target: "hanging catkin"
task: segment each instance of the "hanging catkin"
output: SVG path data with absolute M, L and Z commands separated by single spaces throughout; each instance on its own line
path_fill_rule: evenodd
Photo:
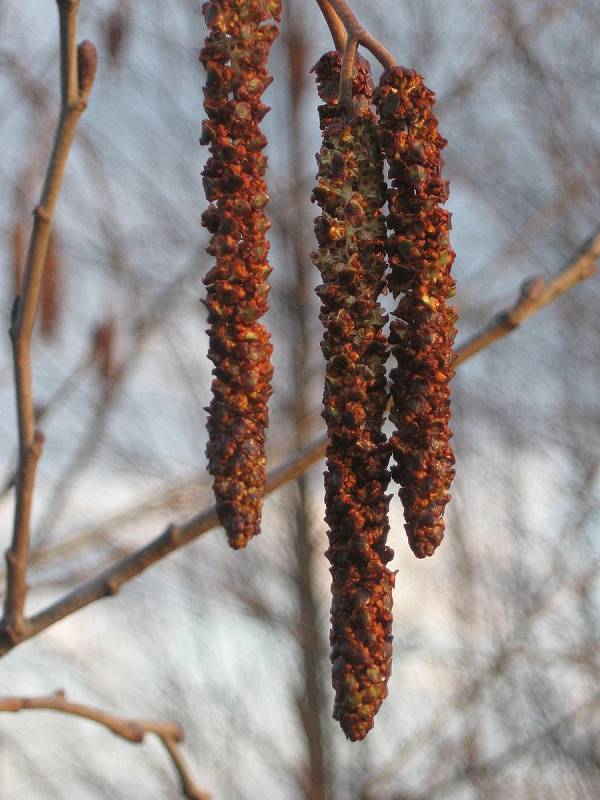
M 353 86 L 355 117 L 351 122 L 342 119 L 338 101 L 341 54 L 328 52 L 315 66 L 319 94 L 326 103 L 319 108 L 324 141 L 318 158 L 318 184 L 312 195 L 323 211 L 314 223 L 319 249 L 312 257 L 324 281 L 317 291 L 322 303 L 320 316 L 325 329 L 321 347 L 326 358 L 324 412 L 329 438 L 325 479 L 325 497 L 332 582 L 331 635 L 332 680 L 335 691 L 334 716 L 352 741 L 363 739 L 373 725 L 373 719 L 387 693 L 386 685 L 391 669 L 392 641 L 392 590 L 395 576 L 386 566 L 394 554 L 386 544 L 389 496 L 384 494 L 390 478 L 387 466 L 389 451 L 382 429 L 387 401 L 385 363 L 387 353 L 386 340 L 382 330 L 386 320 L 377 299 L 384 286 L 386 228 L 380 207 L 386 202 L 382 160 L 370 103 L 373 89 L 368 62 L 357 58 Z
M 386 221 L 391 232 L 387 245 L 390 271 L 387 280 L 394 297 L 401 296 L 391 327 L 390 342 L 397 365 L 391 372 L 393 410 L 390 416 L 397 428 L 391 440 L 396 466 L 392 468 L 392 476 L 399 484 L 409 542 L 416 556 L 422 558 L 433 554 L 444 535 L 443 511 L 450 497 L 448 492 L 454 473 L 454 459 L 449 441 L 450 397 L 449 382 L 454 372 L 452 346 L 455 334 L 456 312 L 446 301 L 453 295 L 455 283 L 449 272 L 455 256 L 449 242 L 450 214 L 439 206 L 448 198 L 448 183 L 441 178 L 442 161 L 441 152 L 447 141 L 437 131 L 437 121 L 432 111 L 436 96 L 424 85 L 420 74 L 400 67 L 385 70 L 375 94 L 375 102 L 380 116 L 380 139 L 388 161 L 391 186 L 388 192 L 389 215 Z
M 209 32 L 200 56 L 207 72 L 204 106 L 208 118 L 203 123 L 201 143 L 209 145 L 211 155 L 202 174 L 208 206 L 201 220 L 212 236 L 208 251 L 217 262 L 205 277 L 210 339 L 209 357 L 215 365 L 208 424 L 209 439 L 207 451 L 219 518 L 232 548 L 244 548 L 249 539 L 260 532 L 261 505 L 265 486 L 265 441 L 272 370 L 270 360 L 272 350 L 268 330 L 257 321 L 268 309 L 269 244 L 265 236 L 270 224 L 265 210 L 268 200 L 265 181 L 266 157 L 262 152 L 267 142 L 259 126 L 268 109 L 260 97 L 271 81 L 267 68 L 269 49 L 278 32 L 281 0 L 213 0 L 202 5 Z

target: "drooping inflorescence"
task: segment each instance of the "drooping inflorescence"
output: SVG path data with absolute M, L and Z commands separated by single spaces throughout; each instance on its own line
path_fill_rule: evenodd
M 332 579 L 331 638 L 332 679 L 335 692 L 334 715 L 351 741 L 363 739 L 373 725 L 373 719 L 387 693 L 386 685 L 391 669 L 392 641 L 392 590 L 395 576 L 386 566 L 394 554 L 386 544 L 389 498 L 385 493 L 390 477 L 387 468 L 390 453 L 382 430 L 387 400 L 385 364 L 388 346 L 382 329 L 387 321 L 378 300 L 384 285 L 386 228 L 381 208 L 385 201 L 382 158 L 370 104 L 373 90 L 369 66 L 363 59 L 357 59 L 353 81 L 354 117 L 350 122 L 343 117 L 339 103 L 340 53 L 326 53 L 315 66 L 319 94 L 325 102 L 319 109 L 324 140 L 318 159 L 318 185 L 312 194 L 323 213 L 314 221 L 319 250 L 312 256 L 324 282 L 316 289 L 321 301 L 321 319 L 325 328 L 322 344 L 326 365 L 323 415 L 327 423 L 328 437 L 325 505 Z
M 432 555 L 444 536 L 443 511 L 450 497 L 449 488 L 454 475 L 454 457 L 449 443 L 450 395 L 449 382 L 454 373 L 453 343 L 455 335 L 456 312 L 446 302 L 454 293 L 455 283 L 450 274 L 454 253 L 449 242 L 450 214 L 439 206 L 448 198 L 448 185 L 441 177 L 442 162 L 441 151 L 447 142 L 438 132 L 436 119 L 432 111 L 435 97 L 416 72 L 399 67 L 385 70 L 375 94 L 375 102 L 379 113 L 381 142 L 388 161 L 391 186 L 388 192 L 389 215 L 386 221 L 391 232 L 387 245 L 390 271 L 387 280 L 394 297 L 401 296 L 391 325 L 390 342 L 397 365 L 391 372 L 393 408 L 391 416 L 396 428 L 391 440 L 395 463 L 391 476 L 399 483 L 409 543 L 419 558 Z
M 249 539 L 260 532 L 261 507 L 265 484 L 265 442 L 272 371 L 270 360 L 272 350 L 268 330 L 258 321 L 268 309 L 268 219 L 265 208 L 269 200 L 265 183 L 266 157 L 262 152 L 267 143 L 259 124 L 269 109 L 260 98 L 272 79 L 267 71 L 268 51 L 277 34 L 281 10 L 281 0 L 213 0 L 202 5 L 209 32 L 200 56 L 207 74 L 204 92 L 207 118 L 203 123 L 201 143 L 209 145 L 210 157 L 203 172 L 204 191 L 210 204 L 201 221 L 212 235 L 208 251 L 217 261 L 206 276 L 210 347 L 209 357 L 215 365 L 208 424 L 209 440 L 207 447 L 209 470 L 213 477 L 218 514 L 232 548 L 244 548 Z
M 397 66 L 386 69 L 375 93 L 368 62 L 356 55 L 356 38 L 344 50 L 325 54 L 314 68 L 320 100 L 319 113 L 323 142 L 318 158 L 318 184 L 311 195 L 322 211 L 314 223 L 318 249 L 312 256 L 323 281 L 317 288 L 324 331 L 321 347 L 326 360 L 323 416 L 327 426 L 325 497 L 332 593 L 330 632 L 334 714 L 349 740 L 365 738 L 386 695 L 392 657 L 392 593 L 396 574 L 386 567 L 394 554 L 387 544 L 390 476 L 399 484 L 410 546 L 419 558 L 432 554 L 444 536 L 443 514 L 454 472 L 449 427 L 449 382 L 453 374 L 456 313 L 446 304 L 455 287 L 450 271 L 454 256 L 449 242 L 450 214 L 441 207 L 449 193 L 441 176 L 443 140 L 432 112 L 434 97 L 417 73 Z M 202 6 L 209 32 L 200 56 L 207 72 L 202 143 L 210 145 L 210 156 L 202 175 L 209 205 L 201 220 L 212 236 L 208 250 L 217 262 L 206 276 L 210 344 L 209 357 L 214 363 L 207 450 L 220 519 L 232 547 L 241 549 L 259 530 L 265 482 L 265 439 L 272 372 L 270 335 L 259 320 L 267 309 L 268 245 L 265 138 L 259 126 L 268 109 L 260 100 L 271 79 L 266 68 L 280 16 L 282 0 L 211 0 Z M 394 434 L 388 443 L 383 429 L 389 396 L 385 370 L 390 346 L 397 365 L 390 372 Z M 388 339 L 384 331 L 387 319 L 379 300 L 388 284 L 398 301 Z M 389 187 L 384 177 L 384 153 L 389 163 Z M 392 452 L 396 463 L 390 474 L 388 463 Z M 334 24 L 335 42 L 343 39 Z

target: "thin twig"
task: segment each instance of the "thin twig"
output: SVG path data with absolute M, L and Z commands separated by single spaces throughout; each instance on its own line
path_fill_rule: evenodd
M 43 516 L 43 531 L 36 531 L 35 539 L 38 547 L 46 542 L 50 536 L 63 511 L 71 483 L 76 476 L 80 477 L 85 465 L 91 461 L 95 452 L 102 442 L 102 438 L 109 418 L 109 412 L 113 411 L 124 391 L 126 382 L 132 375 L 143 353 L 142 349 L 149 336 L 166 320 L 181 293 L 181 286 L 191 273 L 185 270 L 171 284 L 160 292 L 159 298 L 153 301 L 148 312 L 137 319 L 133 326 L 133 339 L 128 353 L 106 387 L 104 396 L 97 405 L 86 434 L 68 464 L 53 492 L 51 502 L 45 510 Z M 194 270 L 197 270 L 197 260 L 194 260 Z
M 36 410 L 36 420 L 38 424 L 45 419 L 57 408 L 62 408 L 64 404 L 68 399 L 72 392 L 79 386 L 83 373 L 93 364 L 90 352 L 88 350 L 76 364 L 69 374 L 65 377 L 45 404 Z M 15 484 L 17 471 L 13 470 L 7 474 L 0 484 L 0 501 L 8 494 Z
M 539 276 L 523 283 L 520 296 L 515 305 L 499 313 L 489 326 L 475 335 L 459 348 L 458 355 L 459 364 L 513 331 L 531 316 L 546 307 L 577 284 L 593 276 L 597 271 L 597 260 L 600 256 L 600 228 L 598 228 L 563 269 L 549 283 Z
M 390 68 L 396 65 L 397 61 L 393 55 L 361 25 L 346 0 L 328 0 L 331 6 L 341 21 L 346 30 L 348 37 L 355 39 L 377 58 L 380 63 L 386 68 Z
M 99 599 L 116 594 L 123 585 L 172 552 L 187 544 L 218 525 L 216 510 L 213 506 L 179 526 L 171 525 L 164 532 L 142 548 L 120 559 L 97 576 L 83 583 L 25 622 L 18 636 L 8 636 L 6 631 L 0 630 L 0 656 L 59 621 Z M 548 305 L 578 282 L 594 274 L 597 268 L 595 262 L 600 256 L 600 232 L 596 232 L 569 263 L 543 291 L 527 301 L 527 312 L 522 319 L 527 318 Z M 268 473 L 266 493 L 271 493 L 289 481 L 297 478 L 324 456 L 327 441 L 324 433 Z M 486 328 L 457 351 L 457 363 L 461 364 L 495 341 L 515 330 L 516 324 L 505 324 L 494 329 L 494 336 L 490 338 L 490 327 Z
M 545 740 L 566 726 L 574 724 L 579 717 L 586 715 L 590 716 L 594 714 L 600 704 L 600 692 L 595 692 L 588 699 L 542 729 L 522 738 L 502 751 L 498 754 L 471 766 L 460 765 L 447 777 L 434 784 L 426 789 L 426 794 L 416 794 L 411 796 L 411 800 L 431 800 L 438 795 L 467 780 L 478 781 L 499 773 L 507 766 L 512 766 Z
M 30 345 L 40 294 L 48 247 L 52 219 L 62 183 L 68 156 L 79 118 L 86 107 L 95 72 L 95 50 L 89 41 L 76 48 L 76 28 L 79 0 L 58 0 L 60 34 L 62 106 L 54 143 L 39 204 L 34 211 L 34 221 L 20 295 L 15 299 L 10 330 L 13 352 L 19 439 L 19 459 L 16 478 L 16 496 L 12 544 L 6 555 L 7 565 L 7 589 L 1 628 L 6 637 L 17 637 L 24 624 L 24 609 L 27 592 L 26 574 L 29 551 L 31 510 L 36 468 L 43 444 L 43 436 L 37 431 L 33 400 Z M 80 83 L 79 67 L 86 78 Z
M 353 93 L 352 88 L 355 62 L 359 42 L 356 37 L 349 37 L 344 50 L 343 58 L 341 68 L 339 96 L 341 105 L 344 113 L 347 118 L 351 118 L 354 116 Z
M 178 746 L 183 740 L 183 732 L 180 725 L 174 722 L 156 722 L 137 719 L 126 719 L 86 705 L 69 701 L 61 690 L 52 695 L 37 697 L 0 697 L 0 712 L 16 713 L 25 710 L 49 710 L 67 714 L 96 722 L 106 728 L 119 737 L 132 743 L 141 744 L 149 732 L 160 739 L 170 757 L 179 778 L 183 796 L 189 800 L 209 800 L 209 796 L 197 787 L 185 762 Z
M 343 50 L 346 44 L 347 36 L 345 29 L 339 17 L 331 5 L 330 0 L 316 0 L 316 1 L 329 28 L 336 50 Z
M 198 788 L 194 782 L 187 765 L 183 758 L 175 740 L 167 736 L 161 736 L 161 741 L 170 757 L 179 777 L 180 785 L 183 796 L 189 800 L 210 800 L 210 796 Z

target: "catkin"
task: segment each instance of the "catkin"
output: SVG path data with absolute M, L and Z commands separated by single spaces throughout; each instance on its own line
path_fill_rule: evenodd
M 215 364 L 208 424 L 209 439 L 207 447 L 209 471 L 213 477 L 217 511 L 232 548 L 244 548 L 249 539 L 260 532 L 261 508 L 265 485 L 265 442 L 272 371 L 270 360 L 272 350 L 269 333 L 258 320 L 268 309 L 269 246 L 266 235 L 270 225 L 265 209 L 269 199 L 264 178 L 267 159 L 262 152 L 267 143 L 259 124 L 269 109 L 260 99 L 272 79 L 267 71 L 268 51 L 278 32 L 281 9 L 281 0 L 213 0 L 202 5 L 208 32 L 200 57 L 207 74 L 203 97 L 207 118 L 203 123 L 201 143 L 209 145 L 210 155 L 202 176 L 209 207 L 202 216 L 202 223 L 212 235 L 208 251 L 217 261 L 205 276 L 210 340 L 209 357 Z
M 379 114 L 381 143 L 388 161 L 391 186 L 388 192 L 389 215 L 386 221 L 391 232 L 387 244 L 390 271 L 387 280 L 394 297 L 400 297 L 391 325 L 390 342 L 397 365 L 391 372 L 393 408 L 390 416 L 396 428 L 391 440 L 395 464 L 392 468 L 392 478 L 399 484 L 409 544 L 418 558 L 432 555 L 444 536 L 443 511 L 450 498 L 449 488 L 454 475 L 454 459 L 450 444 L 450 380 L 454 373 L 453 343 L 455 335 L 456 312 L 446 302 L 454 293 L 455 282 L 449 274 L 455 255 L 449 243 L 450 214 L 439 206 L 448 199 L 448 183 L 441 178 L 442 161 L 441 152 L 447 141 L 438 133 L 436 117 L 432 113 L 435 97 L 416 72 L 399 67 L 385 70 L 375 94 L 375 103 Z
M 387 320 L 377 299 L 384 286 L 386 228 L 381 208 L 385 201 L 383 163 L 370 104 L 373 90 L 368 62 L 358 58 L 353 83 L 355 115 L 352 121 L 342 119 L 338 96 L 341 60 L 340 53 L 327 53 L 315 66 L 319 94 L 325 102 L 319 109 L 324 140 L 318 158 L 318 183 L 312 198 L 323 211 L 314 223 L 319 250 L 312 256 L 324 282 L 316 290 L 322 304 L 320 317 L 325 329 L 321 346 L 326 360 L 324 406 L 329 441 L 325 478 L 325 498 L 329 545 L 327 552 L 332 577 L 331 642 L 332 678 L 335 691 L 334 713 L 349 740 L 362 740 L 373 726 L 373 719 L 387 693 L 386 685 L 391 669 L 392 643 L 392 590 L 395 576 L 386 566 L 394 554 L 387 545 L 389 497 L 385 493 L 390 477 L 387 468 L 389 449 L 382 431 L 387 398 L 385 366 L 387 343 L 382 330 Z

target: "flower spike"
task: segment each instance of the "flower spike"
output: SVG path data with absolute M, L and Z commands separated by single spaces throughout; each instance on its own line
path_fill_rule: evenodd
M 391 671 L 392 641 L 392 591 L 395 575 L 386 566 L 394 554 L 387 545 L 389 497 L 385 493 L 390 477 L 387 466 L 390 454 L 382 429 L 387 401 L 385 365 L 388 344 L 382 330 L 387 319 L 377 299 L 384 286 L 386 228 L 381 208 L 385 201 L 382 158 L 370 104 L 373 90 L 368 62 L 357 58 L 353 84 L 354 120 L 343 119 L 338 96 L 341 54 L 328 52 L 315 67 L 319 93 L 325 103 L 319 108 L 324 141 L 318 158 L 318 184 L 312 194 L 323 213 L 314 221 L 319 250 L 312 256 L 324 282 L 316 289 L 322 304 L 320 317 L 325 330 L 321 346 L 326 360 L 323 416 L 327 424 L 328 436 L 325 504 L 329 543 L 327 553 L 332 577 L 331 640 L 332 677 L 335 694 L 333 717 L 339 721 L 348 739 L 362 740 L 373 726 L 374 717 L 387 693 L 386 685 Z
M 395 464 L 391 476 L 399 484 L 409 544 L 418 558 L 432 555 L 444 536 L 443 511 L 450 498 L 449 488 L 454 475 L 454 458 L 450 444 L 450 381 L 454 373 L 453 343 L 456 331 L 456 311 L 446 302 L 454 293 L 455 284 L 450 272 L 455 255 L 449 243 L 450 213 L 440 207 L 448 198 L 448 183 L 441 178 L 443 160 L 440 152 L 447 142 L 438 132 L 436 119 L 432 110 L 436 98 L 416 72 L 398 66 L 385 71 L 375 94 L 375 103 L 379 113 L 381 142 L 388 161 L 391 186 L 388 192 L 389 215 L 387 221 L 391 234 L 387 242 L 389 265 L 388 284 L 395 298 L 400 297 L 391 326 L 390 342 L 397 365 L 391 372 L 393 408 L 391 418 L 397 428 L 391 440 Z
M 266 235 L 270 225 L 265 209 L 269 199 L 264 178 L 267 160 L 262 152 L 267 143 L 259 124 L 269 109 L 260 99 L 272 79 L 266 68 L 270 47 L 277 35 L 281 11 L 281 0 L 211 0 L 202 6 L 209 33 L 199 57 L 207 72 L 204 96 L 205 119 L 200 143 L 209 145 L 210 156 L 202 174 L 208 205 L 201 222 L 212 235 L 208 251 L 216 260 L 206 277 L 210 348 L 209 357 L 215 365 L 209 414 L 207 451 L 219 518 L 233 549 L 245 548 L 249 539 L 260 532 L 261 509 L 265 486 L 265 443 L 272 372 L 270 334 L 259 321 L 268 308 L 269 245 Z

